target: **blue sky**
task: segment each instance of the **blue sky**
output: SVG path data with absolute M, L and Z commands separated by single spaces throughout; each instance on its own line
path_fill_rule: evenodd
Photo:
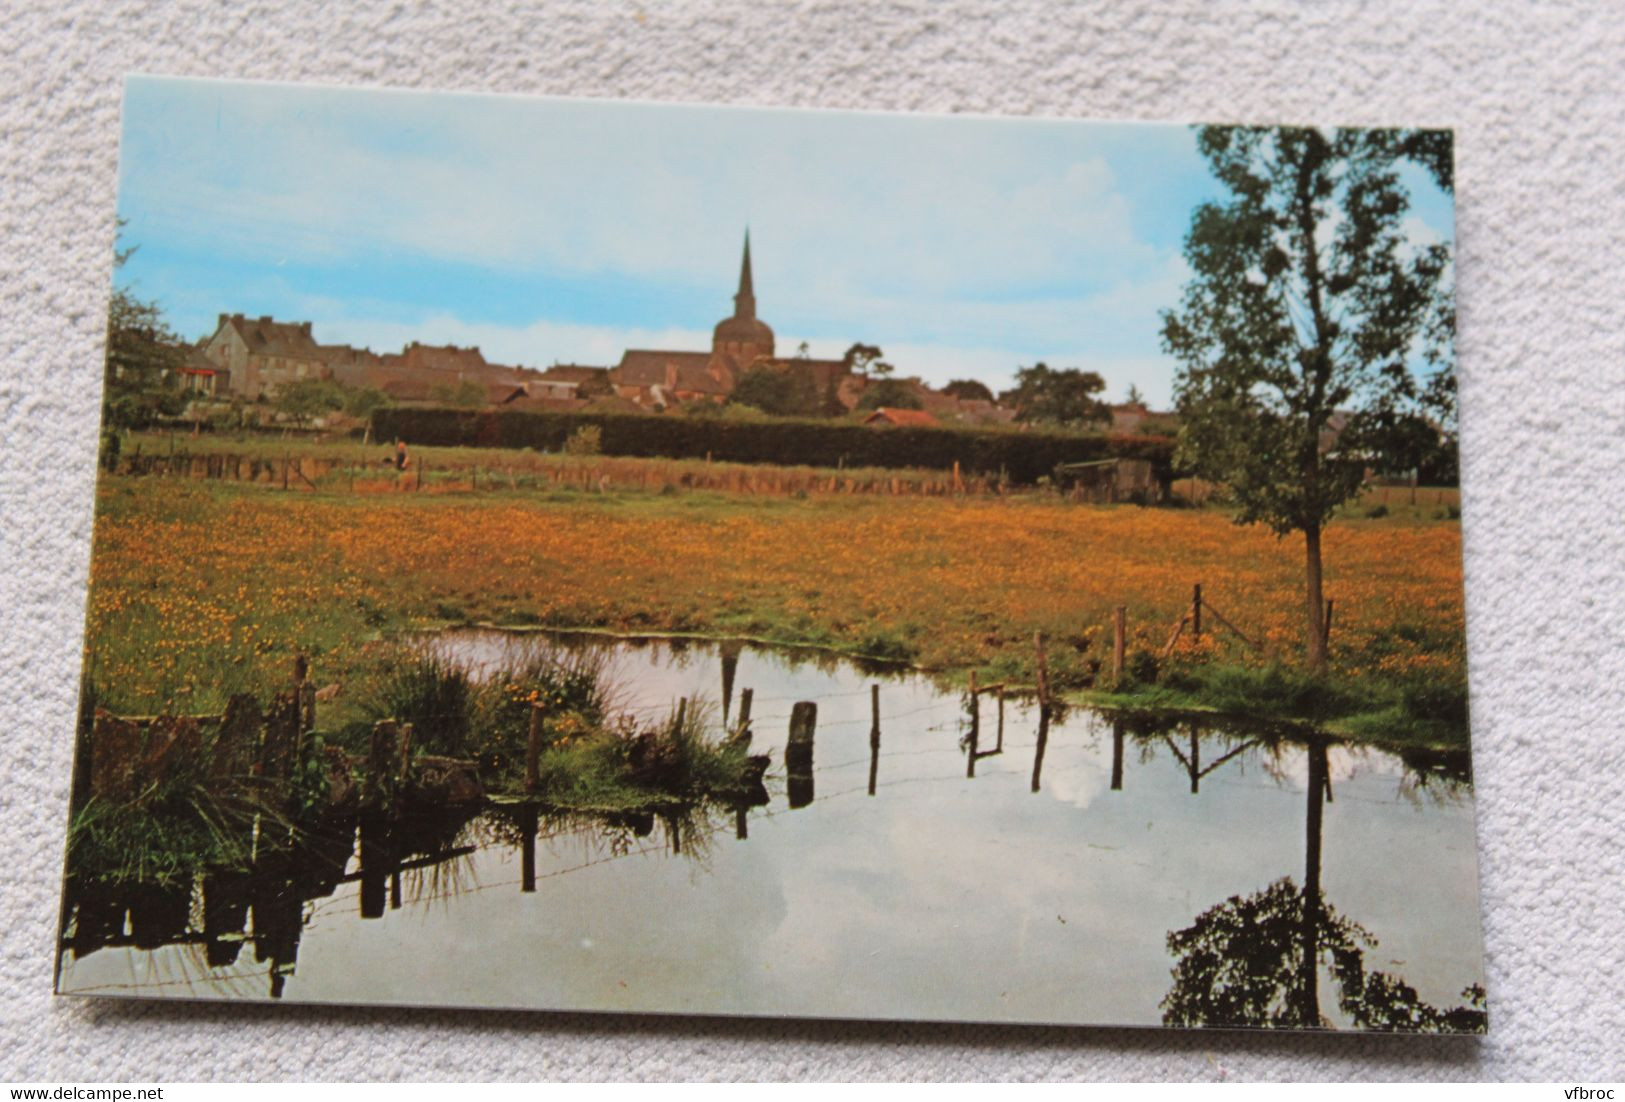
M 615 363 L 624 347 L 708 349 L 712 325 L 731 312 L 742 234 L 749 223 L 759 315 L 776 330 L 781 355 L 807 340 L 814 354 L 836 356 L 856 339 L 880 345 L 901 373 L 937 383 L 970 375 L 997 387 L 1033 361 L 1098 370 L 1117 399 L 1134 383 L 1156 404 L 1166 403 L 1175 366 L 1159 351 L 1158 312 L 1175 304 L 1188 273 L 1179 250 L 1195 204 L 1216 193 L 1188 126 L 736 108 L 140 78 L 127 82 L 119 180 L 125 244 L 140 247 L 118 278 L 163 306 L 174 328 L 191 339 L 210 333 L 220 312 L 313 321 L 318 339 L 396 350 L 408 340 L 479 345 L 489 359 L 507 363 Z M 1450 201 L 1419 178 L 1414 181 L 1417 234 L 1452 238 Z

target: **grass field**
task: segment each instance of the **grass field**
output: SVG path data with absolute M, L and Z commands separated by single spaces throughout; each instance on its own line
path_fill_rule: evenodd
M 1364 716 L 1364 733 L 1398 735 L 1408 718 L 1432 717 L 1429 740 L 1450 742 L 1466 736 L 1460 526 L 1424 494 L 1419 505 L 1353 503 L 1326 533 L 1326 593 L 1336 601 L 1330 698 L 1321 688 L 1307 694 L 1292 670 L 1302 651 L 1302 542 L 1234 525 L 1222 511 L 1074 505 L 1037 493 L 1006 498 L 815 496 L 806 498 L 692 493 L 584 492 L 566 487 L 460 494 L 287 493 L 257 485 L 113 476 L 99 488 L 87 646 L 91 679 L 106 706 L 129 712 L 210 711 L 232 691 L 281 685 L 294 652 L 311 653 L 321 682 L 366 678 L 398 633 L 439 624 L 468 622 L 734 635 L 906 660 L 945 676 L 1032 681 L 1034 632 L 1045 633 L 1054 682 L 1077 692 L 1101 688 L 1100 664 L 1109 661 L 1111 608 L 1128 606 L 1133 694 L 1144 703 L 1221 706 L 1332 718 Z M 1257 652 L 1224 631 L 1182 638 L 1168 662 L 1154 662 L 1199 581 L 1211 606 L 1262 645 Z

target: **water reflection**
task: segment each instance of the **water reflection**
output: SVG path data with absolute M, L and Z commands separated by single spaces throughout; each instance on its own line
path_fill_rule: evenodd
M 250 871 L 199 870 L 186 886 L 166 890 L 71 886 L 60 977 L 62 990 L 709 1012 L 1386 1029 L 1469 1029 L 1482 1022 L 1469 773 L 1465 755 L 1397 754 L 1197 719 L 1040 710 L 1031 699 L 949 690 L 906 670 L 859 668 L 827 654 L 597 639 L 575 642 L 608 653 L 621 668 L 625 709 L 661 711 L 675 700 L 720 694 L 723 730 L 771 756 L 772 768 L 752 798 L 734 807 L 617 809 L 564 816 L 533 805 L 485 803 L 457 816 L 345 821 L 298 845 L 262 846 Z M 499 665 L 525 639 L 469 632 L 447 643 L 459 662 Z M 946 968 L 944 959 L 975 959 L 976 968 Z
M 1444 1010 L 1422 1001 L 1413 987 L 1389 973 L 1366 970 L 1366 952 L 1377 947 L 1377 941 L 1362 925 L 1339 914 L 1327 901 L 1321 887 L 1324 806 L 1332 800 L 1326 740 L 1309 742 L 1306 794 L 1304 880 L 1301 889 L 1289 876 L 1279 879 L 1260 892 L 1228 899 L 1199 915 L 1190 927 L 1167 934 L 1168 949 L 1177 959 L 1173 986 L 1161 1003 L 1165 1025 L 1324 1029 L 1338 1024 L 1323 1013 L 1319 989 L 1323 970 L 1339 988 L 1337 1008 L 1345 1024 L 1372 1030 L 1482 1033 L 1487 1027 L 1483 986 L 1470 983 L 1461 993 L 1467 1004 Z M 1197 743 L 1193 740 L 1187 764 L 1194 794 L 1199 774 L 1195 767 Z

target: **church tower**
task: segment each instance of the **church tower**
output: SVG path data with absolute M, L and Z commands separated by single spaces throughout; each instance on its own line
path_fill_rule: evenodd
M 772 359 L 774 355 L 774 335 L 771 329 L 757 318 L 750 253 L 749 229 L 746 230 L 738 290 L 734 297 L 735 310 L 732 316 L 723 320 L 714 328 L 712 360 L 739 373 L 759 359 Z

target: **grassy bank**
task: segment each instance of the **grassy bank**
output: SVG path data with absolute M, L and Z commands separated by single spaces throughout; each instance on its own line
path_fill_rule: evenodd
M 1133 694 L 1143 701 L 1238 702 L 1255 712 L 1298 698 L 1276 692 L 1267 671 L 1292 668 L 1301 652 L 1301 547 L 1235 524 L 1221 511 L 1079 506 L 1036 494 L 1008 499 L 819 497 L 805 499 L 698 493 L 581 492 L 570 488 L 479 495 L 287 493 L 251 485 L 110 477 L 99 490 L 88 641 L 92 677 L 111 708 L 130 712 L 209 711 L 233 691 L 281 685 L 294 652 L 313 654 L 319 682 L 346 685 L 371 675 L 389 638 L 417 627 L 466 622 L 732 635 L 907 661 L 941 674 L 1030 683 L 1034 676 L 1033 633 L 1046 635 L 1051 676 L 1062 689 L 1098 689 L 1109 654 L 1111 609 L 1127 606 L 1131 668 L 1144 672 Z M 1320 708 L 1360 734 L 1414 685 L 1465 685 L 1459 526 L 1452 519 L 1391 511 L 1342 517 L 1326 532 L 1327 595 L 1337 600 L 1330 659 L 1337 706 Z M 1260 645 L 1257 651 L 1225 632 L 1182 638 L 1164 661 L 1164 644 L 1199 581 L 1207 601 Z M 357 698 L 346 689 L 334 698 L 341 719 Z

